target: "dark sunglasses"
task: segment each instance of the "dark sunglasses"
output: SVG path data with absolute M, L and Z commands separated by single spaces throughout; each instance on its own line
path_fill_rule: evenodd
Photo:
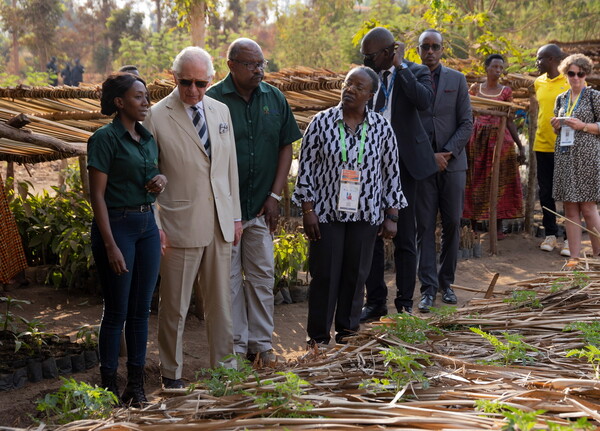
M 425 51 L 426 52 L 430 50 L 437 51 L 441 50 L 442 46 L 443 45 L 437 44 L 421 44 L 420 46 L 421 50 Z
M 178 79 L 179 84 L 183 87 L 189 87 L 193 84 L 198 88 L 206 88 L 209 83 L 209 81 L 194 80 L 184 79 Z
M 576 75 L 580 78 L 584 78 L 586 75 L 586 73 L 582 71 L 576 72 L 572 71 L 568 71 L 567 74 L 568 76 L 572 78 L 576 76 Z
M 379 50 L 373 53 L 369 54 L 362 54 L 364 60 L 372 60 L 380 53 L 388 49 L 393 48 L 394 48 L 395 45 L 391 45 L 391 46 L 386 47 Z

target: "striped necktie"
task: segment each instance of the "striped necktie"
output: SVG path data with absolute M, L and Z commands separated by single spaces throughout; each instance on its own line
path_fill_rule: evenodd
M 209 157 L 211 156 L 210 143 L 208 132 L 207 128 L 206 123 L 197 106 L 193 105 L 195 106 L 191 106 L 192 111 L 194 112 L 192 120 L 193 124 L 196 129 L 202 143 Z

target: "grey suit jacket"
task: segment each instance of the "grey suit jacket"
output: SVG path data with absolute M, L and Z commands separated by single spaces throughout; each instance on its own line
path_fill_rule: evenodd
M 430 140 L 435 145 L 434 152 L 452 152 L 453 156 L 448 162 L 447 171 L 463 171 L 467 169 L 467 158 L 464 149 L 470 138 L 473 127 L 473 121 L 469 94 L 465 76 L 459 72 L 441 65 L 439 81 L 433 105 L 426 110 L 420 112 L 421 120 Z
M 168 184 L 164 192 L 157 197 L 158 209 L 157 221 L 166 234 L 170 245 L 174 247 L 190 248 L 207 246 L 213 241 L 215 225 L 217 222 L 226 242 L 232 242 L 234 238 L 234 219 L 241 219 L 236 151 L 232 119 L 227 106 L 207 96 L 203 98 L 204 109 L 211 145 L 211 158 L 209 158 L 203 145 L 181 100 L 177 88 L 171 94 L 152 107 L 144 123 L 154 136 L 159 148 L 159 169 L 167 178 Z

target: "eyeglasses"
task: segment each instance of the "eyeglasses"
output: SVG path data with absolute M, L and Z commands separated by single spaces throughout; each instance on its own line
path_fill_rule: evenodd
M 572 78 L 576 76 L 577 76 L 580 78 L 584 78 L 586 75 L 586 73 L 582 71 L 576 72 L 572 71 L 568 71 L 567 74 L 568 76 Z
M 364 60 L 372 60 L 380 53 L 390 48 L 392 48 L 395 46 L 393 45 L 386 47 L 379 50 L 373 53 L 369 54 L 362 54 Z
M 244 62 L 234 59 L 230 59 L 230 60 L 242 65 L 246 67 L 249 71 L 253 71 L 257 69 L 261 69 L 264 70 L 268 65 L 268 60 L 264 60 L 260 62 Z
M 344 89 L 353 88 L 356 90 L 354 91 L 362 92 L 367 91 L 367 88 L 360 86 L 352 82 L 344 82 L 342 84 L 342 88 Z
M 199 89 L 207 87 L 209 83 L 209 81 L 195 80 L 183 79 L 179 79 L 178 77 L 178 80 L 179 84 L 183 87 L 189 87 L 193 84 Z
M 426 52 L 430 50 L 430 49 L 436 52 L 441 50 L 442 46 L 441 44 L 422 44 L 418 47 L 420 47 L 420 49 Z

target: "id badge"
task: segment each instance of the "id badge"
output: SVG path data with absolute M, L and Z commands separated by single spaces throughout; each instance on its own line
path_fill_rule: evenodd
M 568 126 L 564 125 L 561 127 L 560 142 L 560 147 L 574 146 L 574 129 Z
M 340 181 L 340 191 L 338 203 L 338 210 L 353 213 L 357 212 L 361 188 L 361 182 L 360 180 L 361 172 L 357 170 L 352 170 L 342 169 Z

